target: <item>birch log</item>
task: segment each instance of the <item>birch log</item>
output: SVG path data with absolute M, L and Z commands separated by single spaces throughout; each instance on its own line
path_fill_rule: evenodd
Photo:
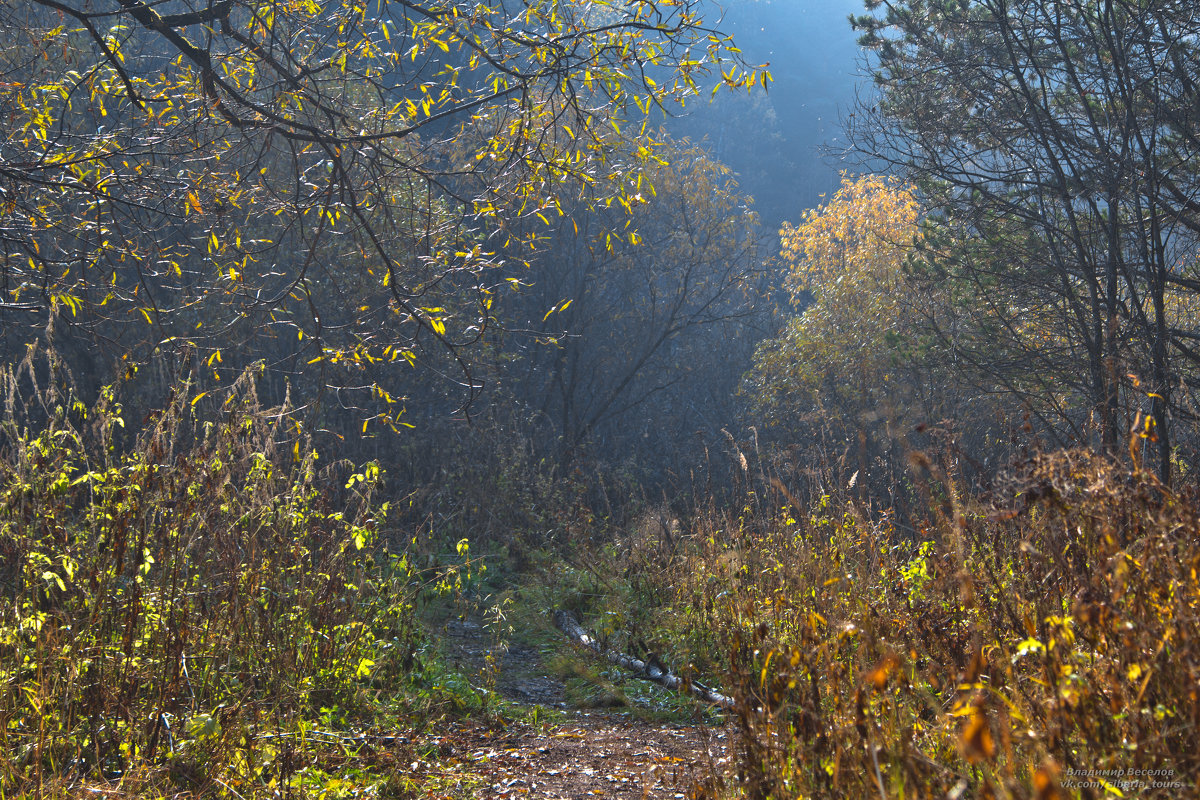
M 694 681 L 686 680 L 675 675 L 665 666 L 611 650 L 602 649 L 596 640 L 584 630 L 571 614 L 557 609 L 554 613 L 554 624 L 571 639 L 612 664 L 630 671 L 634 677 L 654 682 L 674 691 L 688 692 L 704 701 L 728 710 L 736 710 L 736 703 L 734 699 Z

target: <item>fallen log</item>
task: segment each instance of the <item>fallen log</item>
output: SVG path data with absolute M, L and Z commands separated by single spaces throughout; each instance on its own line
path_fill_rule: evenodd
M 633 677 L 653 682 L 675 691 L 688 692 L 701 700 L 727 710 L 736 710 L 736 703 L 733 698 L 705 686 L 693 680 L 688 680 L 675 675 L 665 666 L 653 659 L 648 661 L 601 647 L 594 637 L 588 634 L 570 613 L 560 609 L 554 612 L 554 624 L 571 639 L 612 664 L 630 671 Z

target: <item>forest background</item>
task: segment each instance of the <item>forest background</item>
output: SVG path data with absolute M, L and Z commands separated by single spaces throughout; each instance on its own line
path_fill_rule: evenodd
M 891 2 L 853 8 L 746 0 L 721 13 L 699 0 L 426 2 L 0 0 L 7 49 L 0 55 L 0 306 L 4 412 L 0 460 L 0 681 L 0 791 L 7 794 L 434 795 L 445 787 L 361 754 L 366 746 L 456 714 L 497 715 L 489 694 L 453 677 L 425 629 L 436 613 L 483 614 L 499 641 L 564 606 L 602 629 L 608 640 L 718 679 L 736 698 L 737 766 L 696 790 L 701 796 L 1097 796 L 1120 793 L 1114 770 L 1171 779 L 1143 790 L 1171 797 L 1200 780 L 1190 742 L 1200 721 L 1196 509 L 1200 192 L 1200 97 L 1193 77 L 1200 13 L 1188 2 Z M 1082 769 L 1101 776 L 1099 788 L 1071 784 Z

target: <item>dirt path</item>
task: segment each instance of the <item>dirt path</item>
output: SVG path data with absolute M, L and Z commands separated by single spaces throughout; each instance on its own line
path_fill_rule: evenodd
M 530 797 L 564 800 L 600 797 L 635 798 L 685 798 L 692 787 L 710 773 L 710 769 L 724 758 L 724 732 L 688 726 L 653 724 L 596 712 L 575 712 L 564 721 L 543 726 L 515 725 L 502 732 L 457 728 L 449 736 L 460 755 L 463 771 L 471 776 L 474 788 L 471 796 L 491 798 Z
M 532 797 L 563 800 L 600 797 L 633 798 L 687 798 L 690 789 L 715 771 L 722 771 L 728 759 L 726 730 L 716 727 L 645 721 L 628 712 L 566 709 L 564 684 L 543 668 L 540 651 L 528 645 L 513 645 L 501 659 L 495 689 L 510 701 L 556 709 L 553 723 L 519 723 L 500 729 L 469 723 L 453 726 L 446 739 L 462 769 L 474 778 L 472 796 L 489 798 Z M 442 627 L 443 646 L 448 656 L 466 671 L 481 669 L 488 653 L 487 635 L 477 623 L 453 621 Z

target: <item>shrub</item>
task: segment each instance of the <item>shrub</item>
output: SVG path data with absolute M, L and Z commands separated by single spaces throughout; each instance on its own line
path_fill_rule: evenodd
M 664 617 L 692 642 L 703 632 L 721 642 L 731 665 L 727 678 L 739 698 L 739 771 L 709 793 L 763 798 L 822 797 L 1016 797 L 1115 796 L 1176 797 L 1195 790 L 1200 780 L 1200 755 L 1194 745 L 1200 718 L 1200 543 L 1195 499 L 1170 492 L 1147 473 L 1123 471 L 1093 454 L 1068 452 L 1036 456 L 1014 473 L 990 501 L 958 498 L 952 477 L 919 456 L 913 465 L 931 489 L 927 517 L 911 531 L 899 530 L 889 514 L 870 514 L 847 498 L 824 497 L 805 515 L 790 507 L 778 514 L 726 517 L 674 576 L 674 600 Z
M 262 409 L 255 398 L 254 375 L 246 374 L 219 403 L 178 384 L 169 405 L 148 417 L 121 448 L 116 439 L 126 422 L 115 391 L 107 388 L 90 408 L 57 388 L 66 384 L 51 358 L 48 374 L 31 359 L 4 372 L 5 419 L 0 425 L 0 592 L 0 775 L 0 793 L 72 791 L 81 781 L 120 780 L 129 791 L 146 780 L 198 792 L 216 785 L 237 786 L 243 797 L 269 785 L 286 785 L 303 763 L 305 721 L 360 706 L 371 682 L 397 678 L 411 666 L 418 643 L 411 611 L 412 573 L 403 556 L 383 553 L 374 546 L 389 509 L 373 499 L 381 481 L 378 468 L 322 463 L 312 442 L 285 409 Z

